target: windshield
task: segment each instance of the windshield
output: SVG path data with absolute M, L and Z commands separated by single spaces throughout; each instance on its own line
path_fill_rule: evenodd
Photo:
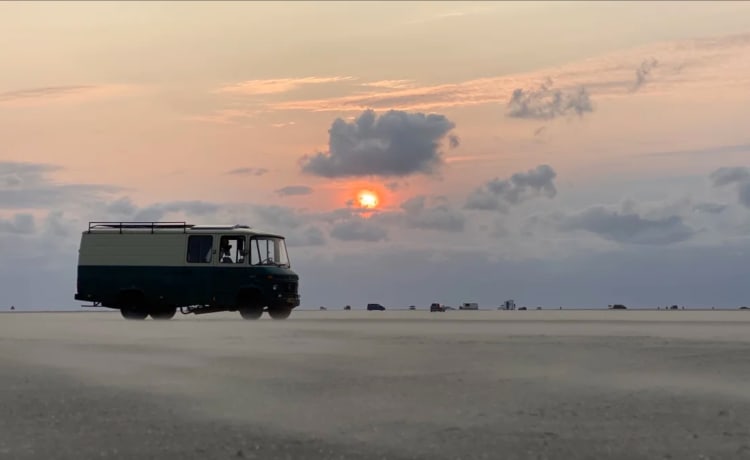
M 284 239 L 277 237 L 271 237 L 258 236 L 250 238 L 250 265 L 272 265 L 286 267 L 290 266 L 288 255 Z

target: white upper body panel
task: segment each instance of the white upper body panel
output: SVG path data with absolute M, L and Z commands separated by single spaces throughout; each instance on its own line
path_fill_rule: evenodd
M 185 226 L 181 228 L 137 227 L 94 227 L 82 233 L 78 264 L 83 265 L 118 266 L 187 266 L 208 267 L 220 264 L 224 267 L 248 267 L 247 259 L 242 263 L 225 264 L 221 263 L 221 254 L 218 253 L 221 237 L 237 237 L 243 240 L 243 248 L 247 249 L 248 238 L 252 236 L 267 236 L 283 238 L 282 236 L 265 232 L 245 226 L 227 225 L 202 225 L 200 226 Z M 191 250 L 188 239 L 192 236 L 198 237 L 192 241 L 191 261 L 187 255 Z M 205 237 L 199 243 L 200 236 L 212 236 L 210 243 Z M 196 251 L 202 255 L 196 257 Z

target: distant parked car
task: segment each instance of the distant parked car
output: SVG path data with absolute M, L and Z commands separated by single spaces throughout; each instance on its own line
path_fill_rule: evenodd
M 750 309 L 750 307 L 744 306 L 740 307 L 741 310 L 746 310 Z
M 380 304 L 374 303 L 369 303 L 367 306 L 367 310 L 370 311 L 384 311 L 385 309 L 385 307 Z
M 344 308 L 344 310 L 351 310 L 351 306 L 350 305 L 346 305 Z
M 445 309 L 441 304 L 437 303 L 432 303 L 430 307 L 430 312 L 443 312 L 446 310 Z
M 623 310 L 627 309 L 627 307 L 625 305 L 621 304 L 615 304 L 610 306 L 610 309 Z
M 416 306 L 412 305 L 409 307 L 409 310 L 416 310 Z

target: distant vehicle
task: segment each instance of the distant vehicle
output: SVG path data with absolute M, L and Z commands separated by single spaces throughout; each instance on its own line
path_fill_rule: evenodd
M 367 310 L 370 311 L 384 311 L 385 309 L 385 307 L 380 304 L 374 303 L 370 303 L 368 304 L 367 305 Z
M 478 310 L 479 308 L 478 304 L 476 303 L 463 303 L 460 307 L 459 305 L 459 310 Z
M 518 308 L 518 310 L 527 310 L 527 307 L 525 307 L 521 306 L 523 307 Z
M 320 306 L 320 310 L 323 311 L 327 311 L 327 308 L 323 306 Z
M 750 307 L 744 306 L 740 307 L 741 310 L 746 310 L 750 309 Z
M 668 309 L 673 310 L 679 310 L 679 307 L 677 305 L 673 305 Z
M 346 305 L 344 308 L 344 310 L 351 310 L 351 306 L 350 305 Z
M 613 304 L 615 305 L 610 305 L 609 308 L 615 310 L 623 310 L 627 309 L 625 305 L 621 304 Z
M 299 276 L 291 269 L 284 237 L 252 229 L 246 225 L 195 225 L 182 222 L 89 222 L 88 230 L 82 232 L 78 259 L 76 300 L 92 302 L 97 306 L 119 309 L 125 319 L 142 320 L 149 316 L 156 320 L 171 320 L 178 309 L 184 314 L 201 314 L 226 311 L 238 311 L 243 319 L 252 320 L 259 319 L 265 310 L 272 319 L 286 319 L 294 308 L 300 305 L 298 290 Z
M 416 310 L 416 306 L 412 305 L 407 309 L 412 310 Z
M 430 307 L 430 312 L 443 312 L 445 311 L 445 307 L 442 305 L 438 303 L 432 303 Z
M 501 307 L 497 309 L 504 310 L 514 310 L 516 309 L 516 305 L 514 300 L 506 300 Z

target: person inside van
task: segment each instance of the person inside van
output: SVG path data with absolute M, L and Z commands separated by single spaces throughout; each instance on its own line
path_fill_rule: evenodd
M 233 261 L 231 257 L 231 246 L 229 243 L 225 243 L 227 244 L 221 248 L 221 255 L 222 253 L 221 263 L 233 263 Z

